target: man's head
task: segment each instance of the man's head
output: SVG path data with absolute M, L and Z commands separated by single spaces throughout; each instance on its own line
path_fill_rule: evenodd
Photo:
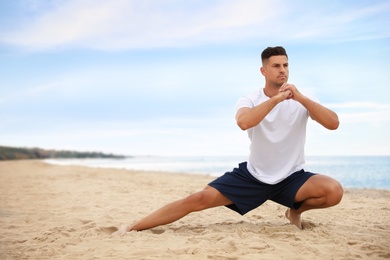
M 262 66 L 260 70 L 262 74 L 266 80 L 266 84 L 270 87 L 279 87 L 288 81 L 289 74 L 288 61 L 288 57 L 286 52 L 284 48 L 280 46 L 275 47 L 269 47 L 264 50 L 261 55 L 262 61 Z
M 269 58 L 273 56 L 286 56 L 288 59 L 288 56 L 285 49 L 284 48 L 280 46 L 275 46 L 277 47 L 268 47 L 262 52 L 261 56 L 263 67 L 267 61 L 268 63 Z

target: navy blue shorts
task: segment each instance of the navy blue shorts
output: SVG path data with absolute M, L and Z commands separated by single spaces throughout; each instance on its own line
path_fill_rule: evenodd
M 261 182 L 251 175 L 247 169 L 247 162 L 239 163 L 239 168 L 234 168 L 232 172 L 227 172 L 222 176 L 209 183 L 208 185 L 216 189 L 234 203 L 226 206 L 242 215 L 243 215 L 261 205 L 267 200 L 271 200 L 287 207 L 297 209 L 301 206 L 302 202 L 294 202 L 294 199 L 299 189 L 311 176 L 316 175 L 312 173 L 304 171 L 303 169 L 292 174 L 282 181 L 272 185 Z

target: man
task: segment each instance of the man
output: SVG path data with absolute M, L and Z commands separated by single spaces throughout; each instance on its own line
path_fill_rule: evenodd
M 288 57 L 284 47 L 267 47 L 262 54 L 262 66 L 260 70 L 265 79 L 265 85 L 263 89 L 249 96 L 240 98 L 237 103 L 236 121 L 240 128 L 247 131 L 251 142 L 248 162 L 241 163 L 238 167 L 211 182 L 201 191 L 167 205 L 131 225 L 126 225 L 119 228 L 116 234 L 123 235 L 128 231 L 135 230 L 139 231 L 174 222 L 190 213 L 218 206 L 226 206 L 242 215 L 259 206 L 267 200 L 272 200 L 287 207 L 286 216 L 291 223 L 302 229 L 301 218 L 302 212 L 309 210 L 330 207 L 339 203 L 343 194 L 343 189 L 337 181 L 329 177 L 304 171 L 304 149 L 307 119 L 310 117 L 326 128 L 332 130 L 337 129 L 339 125 L 337 114 L 300 93 L 294 85 L 287 83 L 289 75 Z

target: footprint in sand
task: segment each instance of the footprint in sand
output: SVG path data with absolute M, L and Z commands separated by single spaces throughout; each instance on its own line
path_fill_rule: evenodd
M 109 226 L 111 227 L 100 227 L 99 230 L 103 233 L 110 235 L 112 235 L 114 232 L 118 231 L 118 228 L 114 226 Z
M 302 228 L 306 230 L 311 230 L 317 227 L 318 226 L 314 223 L 310 221 L 302 221 Z
M 157 229 L 151 229 L 150 231 L 154 234 L 161 234 L 165 232 L 165 230 Z

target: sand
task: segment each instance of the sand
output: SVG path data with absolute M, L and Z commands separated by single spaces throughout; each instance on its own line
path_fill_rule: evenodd
M 288 223 L 284 216 L 285 208 L 272 202 L 268 202 L 243 217 L 223 206 L 191 214 L 172 224 L 140 232 L 130 232 L 122 238 L 110 236 L 118 226 L 140 218 L 164 204 L 180 198 L 201 189 L 213 178 L 209 176 L 92 168 L 73 166 L 59 166 L 46 164 L 40 161 L 6 161 L 0 163 L 0 259 L 377 259 L 390 258 L 390 191 L 358 189 L 346 189 L 342 203 L 332 208 L 309 211 L 303 214 L 303 231 Z

